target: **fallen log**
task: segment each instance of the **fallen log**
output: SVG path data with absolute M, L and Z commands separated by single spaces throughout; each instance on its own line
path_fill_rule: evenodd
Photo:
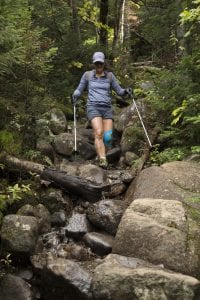
M 1 156 L 0 161 L 9 169 L 15 169 L 20 172 L 22 171 L 27 173 L 31 172 L 35 173 L 39 175 L 41 179 L 51 182 L 54 185 L 69 192 L 80 196 L 84 199 L 90 201 L 96 201 L 102 198 L 102 192 L 108 192 L 110 189 L 110 185 L 99 185 L 95 183 L 78 176 L 73 176 L 66 173 L 66 172 L 44 166 L 44 165 L 29 161 L 19 159 L 15 157 L 9 155 Z

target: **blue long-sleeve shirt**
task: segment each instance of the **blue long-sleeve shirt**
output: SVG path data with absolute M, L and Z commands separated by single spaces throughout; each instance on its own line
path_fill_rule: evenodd
M 112 99 L 111 94 L 111 90 L 114 90 L 119 96 L 123 96 L 124 95 L 126 90 L 120 86 L 115 76 L 112 72 L 106 72 L 105 70 L 105 75 L 97 78 L 95 70 L 92 70 L 92 72 L 85 72 L 82 76 L 79 84 L 77 88 L 74 92 L 74 96 L 76 97 L 80 97 L 84 90 L 88 90 L 87 106 L 94 105 L 111 106 L 111 101 Z

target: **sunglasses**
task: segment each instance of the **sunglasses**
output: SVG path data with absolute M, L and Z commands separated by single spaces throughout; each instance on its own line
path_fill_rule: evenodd
M 101 65 L 101 66 L 105 63 L 100 62 L 96 62 L 93 64 L 97 65 Z

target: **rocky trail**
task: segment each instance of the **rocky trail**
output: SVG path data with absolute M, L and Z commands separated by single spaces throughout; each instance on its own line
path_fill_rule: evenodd
M 145 149 L 146 140 L 142 132 L 132 130 L 132 135 L 130 140 L 129 130 L 140 126 L 133 105 L 129 105 L 116 115 L 113 149 L 108 153 L 109 169 L 105 170 L 97 166 L 91 128 L 79 125 L 77 138 L 79 154 L 75 158 L 73 153 L 74 141 L 73 131 L 60 110 L 53 110 L 37 121 L 38 139 L 36 148 L 48 158 L 49 165 L 45 167 L 43 163 L 34 163 L 7 156 L 2 159 L 8 169 L 23 174 L 34 173 L 35 191 L 33 195 L 13 204 L 2 220 L 1 231 L 1 252 L 4 258 L 1 262 L 0 300 L 20 300 L 47 299 L 71 300 L 92 299 L 96 300 L 165 299 L 200 299 L 200 206 L 199 202 L 200 180 L 200 166 L 198 161 L 189 160 L 166 163 L 160 166 L 151 166 L 146 164 L 150 149 L 138 153 L 135 149 Z M 155 139 L 157 130 L 151 129 L 151 140 Z M 6 269 L 6 256 L 7 262 L 10 268 Z

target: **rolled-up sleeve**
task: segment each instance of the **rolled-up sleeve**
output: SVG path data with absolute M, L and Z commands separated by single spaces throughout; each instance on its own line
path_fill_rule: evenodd
M 123 96 L 125 93 L 125 89 L 121 87 L 118 81 L 113 73 L 112 74 L 111 86 L 112 88 L 119 96 Z
M 74 92 L 74 96 L 79 97 L 81 96 L 84 90 L 86 90 L 88 84 L 88 80 L 86 75 L 86 71 L 82 76 L 80 82 L 78 86 Z

